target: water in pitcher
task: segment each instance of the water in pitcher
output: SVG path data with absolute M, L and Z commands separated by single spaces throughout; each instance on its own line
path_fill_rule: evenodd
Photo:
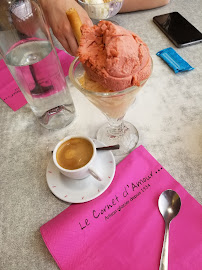
M 74 117 L 75 111 L 73 103 L 61 67 L 58 63 L 58 59 L 56 56 L 50 41 L 36 40 L 31 39 L 25 42 L 21 42 L 9 50 L 5 57 L 5 61 L 7 65 L 35 114 L 42 125 L 48 128 L 58 128 L 68 125 Z

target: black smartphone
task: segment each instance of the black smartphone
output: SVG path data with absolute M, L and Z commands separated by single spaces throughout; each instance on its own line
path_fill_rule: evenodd
M 173 12 L 171 13 L 165 14 L 153 17 L 153 21 L 176 46 L 180 48 L 183 47 L 201 42 L 202 42 L 202 33 L 199 31 L 178 12 Z

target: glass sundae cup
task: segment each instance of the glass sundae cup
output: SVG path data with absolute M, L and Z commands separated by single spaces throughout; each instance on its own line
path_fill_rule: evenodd
M 78 0 L 79 4 L 85 9 L 91 19 L 95 20 L 95 23 L 99 21 L 100 20 L 105 20 L 115 16 L 120 10 L 122 6 L 124 0 L 87 0 L 89 1 L 82 0 Z
M 126 113 L 131 104 L 134 102 L 137 94 L 148 79 L 145 80 L 140 83 L 140 86 L 133 86 L 120 91 L 112 91 L 108 90 L 104 91 L 101 89 L 99 89 L 99 84 L 88 79 L 84 85 L 86 73 L 82 64 L 77 57 L 71 64 L 69 72 L 69 76 L 71 81 L 76 88 L 88 98 L 90 102 L 94 104 L 105 115 L 108 120 L 108 122 L 101 127 L 97 132 L 97 139 L 108 145 L 120 144 L 120 148 L 118 150 L 114 150 L 113 153 L 118 156 L 125 155 L 131 152 L 135 148 L 137 144 L 139 139 L 139 135 L 137 130 L 135 126 L 130 123 L 123 120 Z M 152 64 L 151 67 L 152 70 Z

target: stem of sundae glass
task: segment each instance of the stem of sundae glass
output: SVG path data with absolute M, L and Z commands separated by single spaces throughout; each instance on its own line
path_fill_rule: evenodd
M 108 122 L 99 129 L 97 133 L 97 139 L 101 141 L 107 145 L 119 144 L 120 148 L 117 150 L 113 150 L 114 155 L 119 156 L 125 155 L 130 153 L 136 146 L 139 139 L 139 135 L 137 129 L 130 123 L 123 120 L 124 116 L 120 118 L 117 118 L 117 119 L 106 116 L 108 120 Z
M 123 117 L 116 119 L 108 117 L 107 117 L 110 128 L 109 129 L 109 133 L 112 133 L 108 135 L 111 135 L 112 137 L 115 136 L 122 136 L 124 133 L 124 125 L 123 121 L 124 115 Z

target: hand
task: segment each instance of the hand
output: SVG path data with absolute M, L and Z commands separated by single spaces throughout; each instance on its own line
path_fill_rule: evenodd
M 40 0 L 41 5 L 48 23 L 51 28 L 53 32 L 53 33 L 65 49 L 66 51 L 72 55 L 76 55 L 78 47 L 78 45 L 75 37 L 72 30 L 68 19 L 66 13 L 67 10 L 71 8 L 75 8 L 77 11 L 83 24 L 92 25 L 93 25 L 85 10 L 74 0 Z

